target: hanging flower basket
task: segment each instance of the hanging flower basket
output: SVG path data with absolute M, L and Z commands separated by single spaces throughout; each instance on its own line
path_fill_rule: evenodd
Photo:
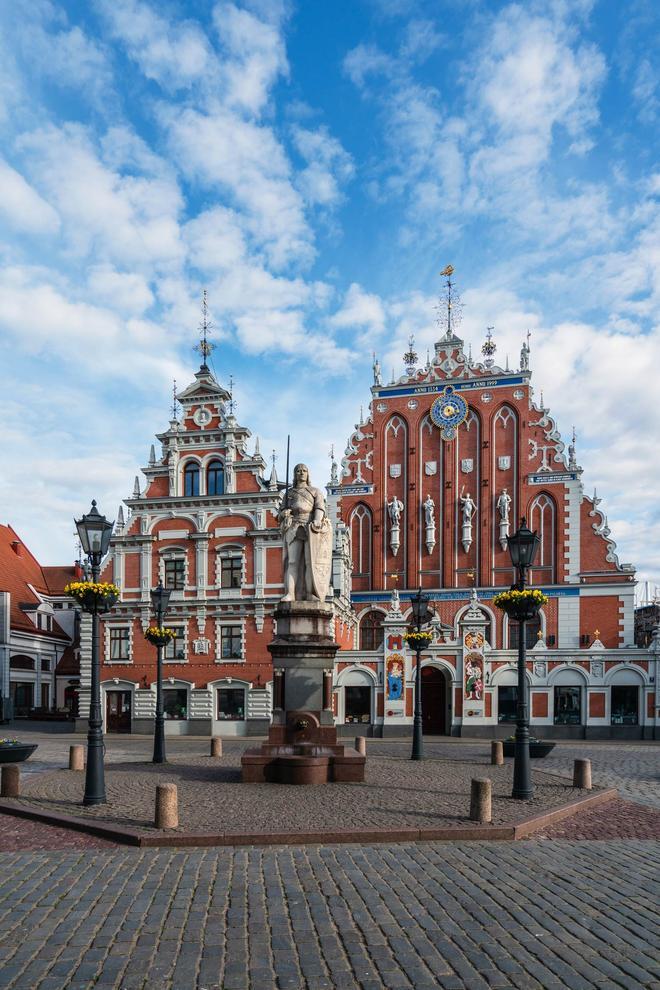
M 144 638 L 153 645 L 159 647 L 165 647 L 171 640 L 175 638 L 176 634 L 174 630 L 168 627 L 157 627 L 153 626 L 146 629 L 144 633 Z
M 404 638 L 409 647 L 416 652 L 428 647 L 431 643 L 433 639 L 433 635 L 428 632 L 412 632 L 404 634 Z
M 548 603 L 548 596 L 537 589 L 514 590 L 502 591 L 494 597 L 494 605 L 507 614 L 509 618 L 519 622 L 534 619 L 538 614 L 540 608 Z
M 92 613 L 101 613 L 110 611 L 119 599 L 120 590 L 115 584 L 89 581 L 82 581 L 69 583 L 63 591 L 79 603 L 85 611 Z

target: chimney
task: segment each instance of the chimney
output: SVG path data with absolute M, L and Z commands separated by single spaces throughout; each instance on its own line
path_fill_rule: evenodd
M 15 554 L 19 557 L 23 557 L 23 545 L 18 539 L 11 542 L 11 547 Z

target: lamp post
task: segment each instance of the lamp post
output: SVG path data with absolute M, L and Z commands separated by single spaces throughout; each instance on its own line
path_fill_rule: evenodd
M 422 696 L 421 655 L 424 645 L 418 641 L 415 646 L 416 662 L 415 701 L 413 727 L 413 738 L 411 760 L 423 760 L 423 719 Z M 412 606 L 416 632 L 420 633 L 423 625 L 430 621 L 431 614 L 426 604 L 426 599 L 420 586 L 416 595 L 412 601 Z
M 532 615 L 521 612 L 518 618 L 518 656 L 517 721 L 515 735 L 514 758 L 514 773 L 512 797 L 516 799 L 530 799 L 533 795 L 530 757 L 529 708 L 527 699 L 526 666 L 526 646 L 525 642 L 526 622 Z M 506 538 L 512 563 L 517 572 L 516 590 L 525 590 L 526 572 L 533 564 L 540 541 L 536 532 L 531 533 L 523 516 L 519 529 L 511 536 Z
M 100 596 L 94 596 L 94 603 L 91 607 L 92 625 L 91 692 L 88 725 L 86 774 L 83 805 L 94 805 L 106 803 L 104 772 L 104 750 L 100 690 L 99 614 L 102 609 Z M 108 550 L 114 524 L 100 514 L 93 499 L 90 512 L 75 522 L 81 545 L 91 567 L 92 581 L 98 582 L 100 573 L 101 562 Z
M 160 764 L 166 762 L 165 749 L 164 717 L 163 702 L 162 677 L 163 655 L 164 644 L 161 639 L 157 644 L 157 687 L 153 758 L 152 762 Z M 151 592 L 151 599 L 157 622 L 158 629 L 162 629 L 163 623 L 163 616 L 167 609 L 171 595 L 171 590 L 166 590 L 160 582 Z

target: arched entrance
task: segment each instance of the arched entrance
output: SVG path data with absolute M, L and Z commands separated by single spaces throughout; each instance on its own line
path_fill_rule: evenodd
M 423 733 L 429 735 L 449 735 L 450 714 L 449 709 L 449 691 L 447 678 L 443 670 L 434 666 L 424 666 L 421 671 L 422 683 Z

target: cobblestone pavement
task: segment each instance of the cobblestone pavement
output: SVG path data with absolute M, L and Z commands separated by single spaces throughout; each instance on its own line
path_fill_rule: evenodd
M 23 789 L 23 800 L 44 809 L 109 821 L 132 828 L 153 829 L 156 783 L 174 782 L 178 788 L 180 831 L 241 832 L 331 830 L 337 832 L 352 828 L 431 827 L 469 827 L 470 778 L 489 777 L 492 782 L 493 800 L 492 825 L 511 824 L 562 805 L 589 793 L 572 788 L 571 781 L 541 772 L 534 772 L 535 798 L 524 803 L 511 799 L 513 767 L 511 760 L 503 767 L 491 766 L 489 760 L 473 752 L 471 760 L 448 759 L 411 762 L 374 754 L 368 757 L 364 783 L 309 787 L 290 785 L 240 783 L 240 751 L 236 748 L 219 758 L 172 755 L 167 765 L 128 763 L 106 767 L 107 805 L 84 808 L 80 805 L 84 786 L 84 774 L 61 770 L 30 776 Z
M 520 843 L 422 843 L 411 846 L 327 846 L 300 848 L 35 853 L 5 854 L 0 887 L 0 986 L 9 990 L 247 990 L 402 990 L 517 988 L 626 990 L 658 988 L 657 844 L 637 840 L 581 843 L 550 841 Z
M 87 834 L 14 817 L 0 813 L 0 853 L 28 850 L 85 849 L 114 848 L 116 844 Z
M 533 834 L 533 839 L 546 838 L 558 839 L 595 840 L 622 838 L 632 838 L 660 840 L 660 811 L 643 805 L 616 798 L 545 828 Z

